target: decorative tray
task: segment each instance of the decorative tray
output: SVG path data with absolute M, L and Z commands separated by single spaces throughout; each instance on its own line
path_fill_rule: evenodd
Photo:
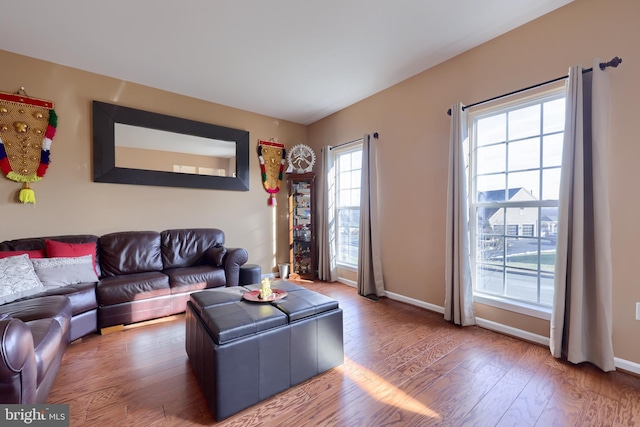
M 246 300 L 256 302 L 270 302 L 282 299 L 287 296 L 287 292 L 283 290 L 277 289 L 272 289 L 272 294 L 268 298 L 262 299 L 259 296 L 260 291 L 258 290 L 250 291 L 243 294 L 243 298 Z

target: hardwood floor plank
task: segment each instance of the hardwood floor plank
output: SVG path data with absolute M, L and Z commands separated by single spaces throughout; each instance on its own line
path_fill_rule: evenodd
M 586 400 L 586 396 L 568 384 L 564 387 L 557 387 L 554 393 L 550 398 L 541 415 L 538 419 L 535 425 L 540 427 L 555 426 L 579 426 L 577 422 L 584 408 Z
M 535 372 L 539 369 L 542 364 L 549 358 L 550 352 L 549 348 L 545 347 L 535 344 L 525 346 L 524 351 L 518 363 L 518 366 L 524 369 L 530 370 Z
M 618 409 L 615 420 L 615 423 L 619 425 L 636 426 L 640 426 L 640 381 L 637 377 L 633 377 L 622 373 L 618 373 L 617 377 L 618 389 L 619 391 L 618 396 L 619 402 Z
M 469 342 L 469 338 L 465 335 L 449 331 L 448 335 L 442 337 L 442 339 L 432 344 L 421 345 L 422 351 L 415 354 L 413 358 L 408 362 L 404 364 L 399 364 L 397 369 L 409 376 L 415 375 L 423 370 L 423 369 L 432 365 L 443 357 L 451 353 L 465 343 Z
M 551 366 L 543 365 L 535 374 L 513 401 L 496 425 L 501 427 L 512 426 L 534 426 L 555 391 L 555 382 L 549 376 L 553 374 Z
M 613 425 L 618 408 L 618 402 L 610 398 L 594 392 L 588 392 L 589 397 L 577 422 L 579 426 L 608 427 L 614 426 Z
M 164 322 L 146 324 L 104 336 L 90 335 L 69 345 L 48 399 L 49 403 L 69 403 L 71 426 L 233 426 L 293 426 L 297 427 L 336 426 L 495 426 L 640 426 L 640 378 L 619 372 L 604 373 L 589 364 L 574 365 L 553 358 L 547 348 L 476 327 L 461 328 L 444 321 L 442 315 L 384 298 L 376 302 L 359 296 L 353 288 L 341 284 L 315 282 L 303 286 L 337 299 L 343 309 L 345 362 L 340 366 L 216 423 L 211 414 L 186 355 L 184 316 L 176 316 Z
M 459 425 L 463 419 L 491 388 L 504 376 L 505 372 L 490 365 L 486 365 L 476 372 L 470 371 L 460 366 L 441 376 L 429 386 L 420 392 L 412 393 L 412 397 L 438 416 L 433 418 L 438 421 L 439 425 Z M 411 424 L 420 425 L 423 421 L 422 416 L 417 415 L 411 418 Z
M 504 413 L 505 409 L 509 407 L 533 377 L 534 373 L 521 367 L 516 366 L 507 372 L 468 414 L 461 424 L 464 426 L 495 426 L 501 419 Z

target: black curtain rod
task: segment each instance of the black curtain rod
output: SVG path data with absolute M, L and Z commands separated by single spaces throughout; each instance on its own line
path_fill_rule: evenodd
M 462 107 L 463 111 L 469 108 L 492 101 L 522 92 L 533 89 L 568 78 L 568 74 L 542 83 L 537 84 L 524 88 L 516 90 L 511 92 L 478 102 L 468 105 Z M 603 62 L 599 64 L 600 69 L 603 70 L 608 67 L 612 67 L 616 68 L 622 61 L 622 59 L 618 57 L 614 57 L 613 59 L 607 62 Z M 592 71 L 592 68 L 582 70 L 584 74 Z M 447 114 L 451 117 L 451 109 L 448 109 Z
M 363 140 L 363 138 L 359 138 L 359 139 L 354 140 L 329 147 L 329 149 L 333 149 L 346 145 L 359 141 Z M 373 138 L 378 139 L 379 137 L 378 131 L 373 134 Z

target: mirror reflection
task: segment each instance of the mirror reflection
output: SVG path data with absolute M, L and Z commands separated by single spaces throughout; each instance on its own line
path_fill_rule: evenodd
M 238 191 L 249 191 L 249 131 L 231 128 L 97 101 L 93 101 L 93 173 L 95 182 L 211 189 Z
M 140 169 L 200 175 L 236 177 L 236 141 L 226 141 L 176 133 L 116 123 L 114 128 L 115 136 L 115 167 Z

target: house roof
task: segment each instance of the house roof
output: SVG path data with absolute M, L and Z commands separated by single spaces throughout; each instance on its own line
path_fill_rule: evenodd
M 528 191 L 522 187 L 517 187 L 515 188 L 511 188 L 507 190 L 494 190 L 482 192 L 478 192 L 477 202 L 505 202 L 505 194 L 509 194 L 507 200 L 511 200 L 515 195 L 521 191 Z M 558 218 L 558 207 L 542 207 L 540 221 L 547 222 L 557 222 Z M 500 208 L 490 207 L 482 207 L 478 209 L 479 222 L 487 220 L 500 210 Z
M 523 189 L 523 187 L 518 187 L 516 188 L 511 188 L 505 191 L 504 189 L 478 192 L 477 201 L 480 202 L 503 202 L 507 200 L 512 200 L 513 196 Z M 505 195 L 508 193 L 507 199 L 505 199 Z

